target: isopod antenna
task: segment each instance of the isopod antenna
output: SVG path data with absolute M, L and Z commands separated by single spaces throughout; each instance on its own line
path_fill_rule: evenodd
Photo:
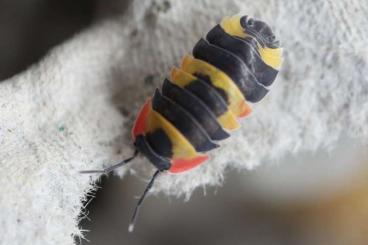
M 156 170 L 151 178 L 144 191 L 137 203 L 133 214 L 130 222 L 128 230 L 129 232 L 133 232 L 136 219 L 139 212 L 141 206 L 147 194 L 153 185 L 156 178 L 160 173 L 161 172 L 160 170 Z
M 135 150 L 134 155 L 116 164 L 101 170 L 89 170 L 81 171 L 79 172 L 83 174 L 98 173 L 102 173 L 107 174 L 116 169 L 128 163 L 135 158 L 138 154 L 138 150 Z

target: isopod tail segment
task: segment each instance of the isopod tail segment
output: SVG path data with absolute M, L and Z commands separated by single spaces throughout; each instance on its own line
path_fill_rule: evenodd
M 136 149 L 144 155 L 159 171 L 168 171 L 172 173 L 178 173 L 186 171 L 195 167 L 209 159 L 207 155 L 203 154 L 197 152 L 192 145 L 175 127 L 154 110 L 152 108 L 152 98 L 146 99 L 146 101 L 140 111 L 134 124 L 132 131 L 132 136 Z M 152 139 L 160 140 L 158 144 L 146 141 Z M 155 125 L 155 117 L 160 120 L 158 125 Z M 164 152 L 164 150 L 173 152 L 172 153 Z M 155 133 L 163 131 L 163 133 Z M 156 150 L 152 148 L 156 146 Z

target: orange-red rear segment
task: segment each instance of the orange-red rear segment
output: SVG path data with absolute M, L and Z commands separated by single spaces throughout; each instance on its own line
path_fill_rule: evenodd
M 186 171 L 191 169 L 208 160 L 210 158 L 206 155 L 201 155 L 196 157 L 187 159 L 181 158 L 183 159 L 175 159 L 171 160 L 171 167 L 169 170 L 169 172 L 174 173 L 178 173 Z
M 252 108 L 244 101 L 243 100 L 240 104 L 241 111 L 239 115 L 238 116 L 239 118 L 243 118 L 247 116 L 252 112 Z
M 151 109 L 151 98 L 148 98 L 142 107 L 135 121 L 132 131 L 132 137 L 134 141 L 136 137 L 136 136 L 145 133 L 147 118 Z

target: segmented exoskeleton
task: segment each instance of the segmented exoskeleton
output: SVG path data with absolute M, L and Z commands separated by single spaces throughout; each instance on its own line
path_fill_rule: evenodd
M 228 137 L 230 131 L 239 127 L 238 119 L 246 116 L 252 111 L 247 102 L 258 102 L 267 94 L 268 88 L 274 81 L 281 65 L 282 59 L 282 50 L 271 29 L 266 23 L 249 17 L 236 15 L 231 17 L 225 17 L 221 22 L 208 32 L 206 38 L 200 39 L 194 47 L 191 55 L 186 55 L 179 68 L 173 68 L 169 78 L 164 80 L 161 91 L 157 89 L 152 97 L 147 100 L 138 115 L 132 130 L 132 137 L 136 151 L 133 157 L 102 171 L 84 171 L 84 173 L 101 172 L 108 172 L 130 161 L 139 153 L 145 156 L 157 169 L 137 205 L 132 218 L 131 231 L 139 207 L 154 181 L 160 172 L 168 171 L 172 173 L 179 173 L 190 169 L 208 160 L 207 152 L 219 146 L 218 142 Z

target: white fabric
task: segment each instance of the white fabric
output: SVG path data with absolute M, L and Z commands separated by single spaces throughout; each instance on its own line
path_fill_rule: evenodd
M 194 170 L 180 175 L 163 175 L 158 179 L 154 189 L 170 195 L 189 195 L 198 186 L 220 184 L 226 167 L 251 169 L 264 161 L 280 158 L 287 153 L 333 146 L 342 133 L 366 141 L 368 133 L 368 83 L 367 72 L 368 52 L 366 46 L 368 20 L 365 15 L 368 11 L 366 0 L 323 1 L 283 0 L 252 1 L 248 0 L 214 1 L 171 1 L 169 7 L 161 1 L 135 1 L 124 17 L 99 23 L 54 49 L 40 62 L 19 75 L 0 83 L 0 187 L 0 231 L 1 244 L 74 244 L 73 237 L 81 234 L 78 228 L 79 213 L 87 192 L 93 188 L 93 180 L 99 176 L 81 176 L 77 170 L 101 168 L 130 155 L 132 151 L 129 133 L 133 118 L 139 107 L 168 73 L 170 66 L 178 65 L 182 56 L 190 51 L 195 42 L 224 16 L 240 12 L 259 17 L 273 25 L 284 48 L 285 61 L 280 75 L 266 98 L 253 107 L 254 114 L 242 122 L 242 128 L 233 133 L 233 137 L 223 142 L 223 147 L 211 153 L 212 160 Z M 139 159 L 130 165 L 148 176 L 153 169 L 145 159 Z

